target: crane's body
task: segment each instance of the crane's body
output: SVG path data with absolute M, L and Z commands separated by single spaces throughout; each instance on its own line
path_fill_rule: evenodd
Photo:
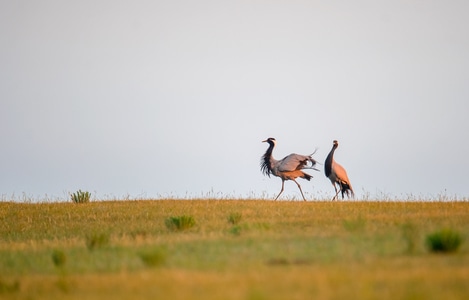
M 314 168 L 317 162 L 311 157 L 314 153 L 310 155 L 291 154 L 280 160 L 274 159 L 272 155 L 273 149 L 277 141 L 273 138 L 269 138 L 263 142 L 269 143 L 269 147 L 261 159 L 261 170 L 264 175 L 270 176 L 271 174 L 282 179 L 282 187 L 280 192 L 275 199 L 276 201 L 284 189 L 284 182 L 287 180 L 291 180 L 296 183 L 300 191 L 304 201 L 306 201 L 300 185 L 295 179 L 299 177 L 309 181 L 312 177 L 312 176 L 302 171 L 304 169 L 311 169 L 318 170 Z
M 335 196 L 331 199 L 334 200 L 337 198 L 339 192 L 341 192 L 343 200 L 345 193 L 349 198 L 350 196 L 354 197 L 354 193 L 349 179 L 346 171 L 341 165 L 336 162 L 333 157 L 334 153 L 338 146 L 338 143 L 335 139 L 333 142 L 333 146 L 325 161 L 324 169 L 326 177 L 328 177 L 333 185 L 336 192 Z

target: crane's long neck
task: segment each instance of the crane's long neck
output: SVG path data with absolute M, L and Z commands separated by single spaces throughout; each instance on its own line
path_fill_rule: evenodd
M 274 143 L 269 142 L 269 147 L 261 159 L 261 170 L 263 174 L 269 176 L 270 178 L 270 174 L 272 173 L 272 163 L 274 160 L 272 154 L 274 146 Z
M 326 177 L 329 177 L 331 173 L 332 169 L 332 165 L 333 157 L 335 151 L 337 147 L 337 145 L 333 145 L 333 146 L 326 159 L 325 162 L 324 168 Z

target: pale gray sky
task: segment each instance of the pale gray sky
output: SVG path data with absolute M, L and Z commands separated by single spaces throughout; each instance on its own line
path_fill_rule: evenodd
M 358 198 L 373 195 L 436 197 L 441 194 L 463 198 L 469 196 L 467 171 L 469 167 L 468 114 L 469 96 L 469 1 L 434 1 L 333 1 L 58 1 L 0 1 L 0 134 L 2 141 L 0 161 L 0 195 L 7 199 L 11 194 L 62 198 L 79 189 L 91 191 L 97 198 L 118 197 L 204 196 L 208 194 L 226 196 L 276 195 L 281 187 L 281 179 L 264 177 L 259 170 L 259 160 L 268 145 L 260 141 L 274 136 L 278 143 L 273 155 L 279 159 L 292 152 L 307 154 L 319 148 L 315 156 L 323 164 L 335 138 L 340 142 L 335 158 L 347 169 Z M 299 179 L 307 196 L 330 197 L 334 189 L 322 172 L 310 172 L 315 178 L 310 182 Z M 295 184 L 287 181 L 283 199 L 302 198 Z

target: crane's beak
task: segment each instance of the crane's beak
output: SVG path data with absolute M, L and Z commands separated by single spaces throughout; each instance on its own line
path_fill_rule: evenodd
M 267 140 L 263 140 L 262 142 L 267 142 Z

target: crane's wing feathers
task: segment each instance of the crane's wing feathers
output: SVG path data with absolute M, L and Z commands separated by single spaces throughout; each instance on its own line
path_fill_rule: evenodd
M 294 153 L 287 156 L 278 162 L 278 170 L 281 172 L 288 172 L 303 169 L 313 169 L 318 170 L 314 168 L 316 162 L 311 156 L 296 154 Z
M 332 168 L 335 173 L 337 180 L 349 183 L 350 182 L 346 171 L 343 166 L 338 163 L 334 161 L 332 165 Z

